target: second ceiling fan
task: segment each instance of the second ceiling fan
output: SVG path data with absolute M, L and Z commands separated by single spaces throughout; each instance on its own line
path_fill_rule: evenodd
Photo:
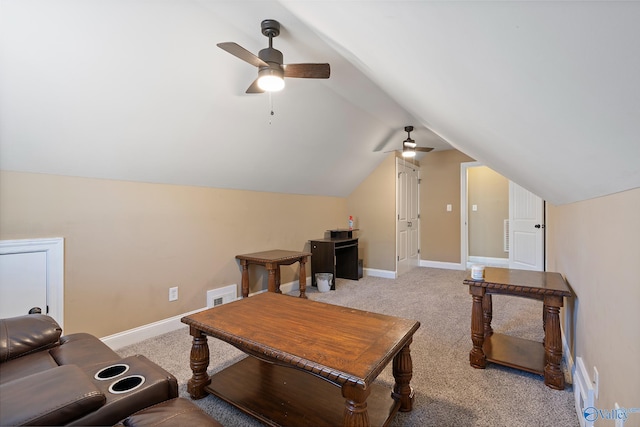
M 404 130 L 408 133 L 407 139 L 403 140 L 402 151 L 402 157 L 415 157 L 417 152 L 430 152 L 435 148 L 429 147 L 418 147 L 415 141 L 411 138 L 410 133 L 414 130 L 413 126 L 405 126 Z
M 261 49 L 257 56 L 233 42 L 218 43 L 217 46 L 244 61 L 258 68 L 258 78 L 247 88 L 246 93 L 260 93 L 280 90 L 284 88 L 284 77 L 297 78 L 312 78 L 327 79 L 330 75 L 330 65 L 326 63 L 283 64 L 283 53 L 273 47 L 273 38 L 280 34 L 280 23 L 272 19 L 268 19 L 261 22 L 262 34 L 269 38 L 269 47 Z

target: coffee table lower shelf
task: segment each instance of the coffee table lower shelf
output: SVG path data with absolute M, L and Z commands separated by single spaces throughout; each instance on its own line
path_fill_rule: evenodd
M 235 406 L 242 411 L 271 426 L 299 426 L 304 425 L 333 427 L 343 425 L 343 418 L 346 400 L 342 397 L 340 388 L 325 380 L 300 370 L 271 364 L 250 356 L 216 374 L 211 376 L 211 382 L 204 390 Z M 369 419 L 372 426 L 387 426 L 399 407 L 399 402 L 391 397 L 391 388 L 373 384 L 371 393 L 367 400 Z
M 541 375 L 544 375 L 545 361 L 545 349 L 542 343 L 517 337 L 510 336 L 497 333 L 493 333 L 490 337 L 485 337 L 483 348 L 487 361 Z

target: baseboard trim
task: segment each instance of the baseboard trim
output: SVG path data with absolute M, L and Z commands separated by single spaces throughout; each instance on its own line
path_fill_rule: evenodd
M 395 279 L 397 278 L 397 274 L 395 271 L 383 270 L 368 268 L 364 268 L 363 271 L 364 275 L 368 276 Z
M 280 285 L 280 289 L 283 294 L 288 294 L 300 290 L 299 284 L 299 280 L 295 280 L 290 282 L 286 283 Z M 268 291 L 268 289 L 262 289 L 262 290 L 254 292 L 249 293 L 249 296 L 260 294 Z M 307 275 L 306 285 L 308 289 L 311 285 L 311 277 Z
M 177 330 L 183 327 L 185 328 L 188 326 L 180 321 L 182 317 L 208 309 L 205 307 L 200 309 L 192 311 L 175 316 L 118 333 L 101 338 L 101 341 L 110 347 L 114 351 L 132 344 L 170 332 Z
M 442 262 L 438 261 L 420 260 L 420 267 L 436 268 L 454 270 L 466 270 L 466 268 L 460 263 Z
M 507 268 L 509 267 L 509 259 L 507 258 L 488 257 L 476 256 L 469 256 L 467 261 L 468 261 L 467 265 L 474 264 L 481 264 L 487 266 Z
M 570 350 L 570 349 L 565 336 L 564 331 L 561 330 L 561 336 L 563 351 L 563 357 L 565 360 L 569 376 L 569 382 L 573 383 L 574 363 Z

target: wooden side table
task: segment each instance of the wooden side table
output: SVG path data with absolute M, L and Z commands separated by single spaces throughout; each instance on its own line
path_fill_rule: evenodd
M 268 272 L 268 292 L 281 293 L 280 286 L 280 265 L 290 265 L 299 261 L 300 267 L 299 280 L 300 294 L 300 298 L 306 298 L 306 270 L 305 265 L 308 257 L 312 255 L 310 252 L 300 252 L 284 250 L 270 250 L 256 253 L 237 255 L 235 258 L 239 260 L 242 267 L 242 294 L 243 298 L 248 297 L 249 291 L 249 265 L 255 264 L 265 266 Z
M 530 271 L 487 267 L 485 271 L 485 278 L 481 280 L 465 279 L 463 283 L 468 286 L 473 302 L 472 306 L 471 335 L 473 346 L 469 356 L 471 366 L 475 368 L 485 368 L 487 361 L 545 376 L 544 383 L 551 388 L 561 390 L 565 387 L 564 375 L 560 367 L 562 356 L 562 349 L 559 311 L 563 304 L 563 298 L 573 295 L 566 282 L 559 273 Z M 492 294 L 503 294 L 535 299 L 543 301 L 543 328 L 545 333 L 543 343 L 505 335 L 493 332 L 491 325 L 492 315 Z

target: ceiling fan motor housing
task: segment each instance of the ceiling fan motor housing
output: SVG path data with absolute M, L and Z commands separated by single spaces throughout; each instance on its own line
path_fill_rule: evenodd
M 283 56 L 282 52 L 272 47 L 272 38 L 277 37 L 280 33 L 280 24 L 278 21 L 271 19 L 266 19 L 261 22 L 262 34 L 269 38 L 269 47 L 259 51 L 258 57 L 269 65 L 268 69 L 272 70 L 267 73 L 278 75 L 282 78 L 284 74 L 284 71 L 282 67 L 283 62 Z M 264 75 L 266 67 L 259 67 L 259 71 Z
M 273 63 L 278 64 L 280 67 L 283 63 L 283 54 L 278 50 L 274 48 L 266 48 L 259 51 L 259 58 L 265 62 L 271 65 Z

